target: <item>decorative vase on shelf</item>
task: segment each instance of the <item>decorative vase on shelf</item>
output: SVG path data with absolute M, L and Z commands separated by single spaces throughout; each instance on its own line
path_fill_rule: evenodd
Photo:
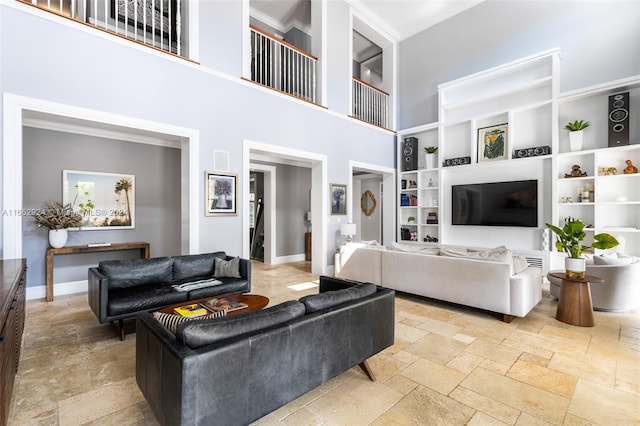
M 565 264 L 566 276 L 569 278 L 575 277 L 585 279 L 586 263 L 586 259 L 582 258 L 574 258 L 566 257 L 565 260 Z
M 68 233 L 67 229 L 49 229 L 49 242 L 52 248 L 61 248 L 65 246 L 68 237 Z
M 425 168 L 428 169 L 433 169 L 435 168 L 436 158 L 435 159 L 436 155 L 435 153 L 426 153 L 425 156 Z
M 578 130 L 580 131 L 575 131 L 569 132 L 570 150 L 573 152 L 582 150 L 583 134 L 583 130 Z

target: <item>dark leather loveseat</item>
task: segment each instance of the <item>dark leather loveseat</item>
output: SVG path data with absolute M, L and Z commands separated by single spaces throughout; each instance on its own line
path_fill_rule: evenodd
M 137 316 L 136 333 L 136 376 L 138 385 L 160 424 L 164 426 L 181 425 L 247 425 L 302 395 L 332 378 L 359 364 L 365 368 L 367 359 L 394 343 L 394 291 L 377 286 L 322 276 L 320 280 L 320 294 L 302 297 L 299 301 L 289 301 L 262 310 L 214 319 L 191 321 L 179 325 L 175 336 L 148 312 Z
M 167 306 L 199 298 L 234 293 L 243 293 L 251 291 L 251 265 L 249 260 L 227 256 L 224 251 L 205 254 L 190 255 L 134 260 L 113 260 L 100 262 L 98 266 L 90 268 L 88 272 L 88 300 L 91 308 L 101 323 L 118 320 L 121 340 L 125 340 L 123 319 L 135 317 L 138 313 L 157 310 Z M 200 288 L 177 290 L 178 285 L 196 287 Z

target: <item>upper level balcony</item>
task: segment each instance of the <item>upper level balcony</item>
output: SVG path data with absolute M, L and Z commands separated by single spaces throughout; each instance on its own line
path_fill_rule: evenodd
M 281 22 L 282 15 L 268 16 L 275 13 L 271 8 L 259 10 L 258 7 L 273 7 L 271 3 L 251 2 L 249 27 L 242 30 L 250 52 L 245 51 L 244 61 L 243 77 L 263 86 L 312 103 L 326 105 L 327 99 L 321 99 L 321 87 L 325 97 L 332 89 L 326 75 L 320 75 L 320 59 L 309 52 L 314 48 L 319 51 L 317 38 L 322 36 L 312 32 L 310 2 L 327 0 L 292 0 L 291 4 L 287 3 L 287 16 L 292 14 L 297 17 L 291 22 Z M 62 16 L 92 27 L 173 55 L 189 58 L 188 46 L 201 44 L 196 40 L 189 44 L 189 17 L 195 18 L 197 0 L 16 0 Z M 378 45 L 354 30 L 354 46 L 351 57 L 343 59 L 353 64 L 353 77 L 350 90 L 350 105 L 342 105 L 341 112 L 359 120 L 387 129 L 392 127 L 390 108 L 390 95 L 380 88 L 391 87 L 392 75 L 382 68 L 383 57 L 387 54 Z M 354 27 L 363 28 L 362 24 L 354 20 Z M 364 31 L 372 39 L 371 32 L 364 27 Z M 273 29 L 274 34 L 263 28 Z

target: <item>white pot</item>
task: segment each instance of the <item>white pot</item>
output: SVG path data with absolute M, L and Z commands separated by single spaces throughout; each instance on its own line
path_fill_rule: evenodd
M 565 264 L 566 276 L 570 278 L 576 276 L 584 279 L 586 268 L 586 259 L 582 258 L 565 258 Z
M 57 230 L 49 230 L 49 242 L 52 248 L 61 248 L 65 246 L 68 237 L 68 233 L 67 229 L 61 229 Z
M 436 154 L 434 153 L 426 153 L 425 156 L 425 168 L 428 169 L 432 169 L 437 167 L 435 165 L 436 161 Z
M 570 148 L 571 151 L 578 151 L 582 150 L 583 132 L 584 134 L 583 130 L 578 130 L 580 131 L 573 131 L 569 132 Z

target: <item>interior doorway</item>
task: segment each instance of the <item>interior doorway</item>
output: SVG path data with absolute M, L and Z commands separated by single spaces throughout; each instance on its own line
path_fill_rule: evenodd
M 310 210 L 312 218 L 320 218 L 311 222 L 310 230 L 313 235 L 311 243 L 311 272 L 319 275 L 327 273 L 327 252 L 326 220 L 321 220 L 328 213 L 328 202 L 321 189 L 328 186 L 327 179 L 327 160 L 325 155 L 247 140 L 244 141 L 243 189 L 242 193 L 247 195 L 243 198 L 244 211 L 250 211 L 250 172 L 259 170 L 265 173 L 264 185 L 265 191 L 263 215 L 264 219 L 264 262 L 272 264 L 287 260 L 276 256 L 276 239 L 280 233 L 276 231 L 276 200 L 277 196 L 276 179 L 276 167 L 267 164 L 282 164 L 305 168 L 310 171 L 311 183 L 308 193 L 310 193 L 310 207 L 305 198 L 305 213 L 301 215 L 301 220 L 307 217 L 306 212 Z M 249 213 L 243 217 L 243 257 L 249 257 L 251 252 L 250 226 Z M 269 249 L 271 256 L 267 255 Z

